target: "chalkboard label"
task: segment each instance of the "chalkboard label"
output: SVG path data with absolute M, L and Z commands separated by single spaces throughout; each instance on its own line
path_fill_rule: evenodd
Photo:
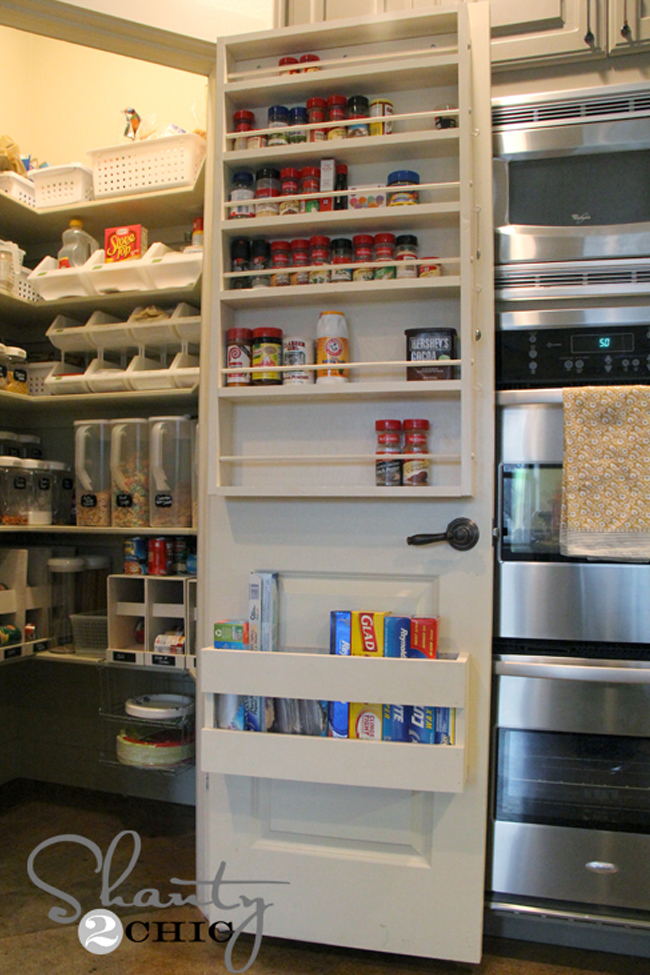
M 176 663 L 176 655 L 170 655 L 152 654 L 152 664 L 156 666 L 169 667 L 175 667 Z

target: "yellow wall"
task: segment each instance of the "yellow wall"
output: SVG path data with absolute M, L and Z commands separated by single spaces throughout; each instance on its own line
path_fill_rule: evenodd
M 134 107 L 141 116 L 153 116 L 159 126 L 174 123 L 189 131 L 206 125 L 206 78 L 195 75 L 7 28 L 0 26 L 0 55 L 5 81 L 2 105 L 0 132 L 11 136 L 18 142 L 22 155 L 30 154 L 41 162 L 58 165 L 74 161 L 91 165 L 85 150 L 121 143 L 124 126 L 123 108 Z

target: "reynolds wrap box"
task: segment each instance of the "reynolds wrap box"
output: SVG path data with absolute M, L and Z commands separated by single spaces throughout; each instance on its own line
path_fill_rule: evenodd
M 247 621 L 241 620 L 225 620 L 214 623 L 214 647 L 220 649 L 248 649 L 249 645 L 249 625 Z
M 411 621 L 409 617 L 386 616 L 384 623 L 384 657 L 407 658 L 409 654 L 410 640 L 410 627 Z M 403 705 L 383 704 L 383 721 L 382 725 L 383 741 L 408 741 L 408 731 L 409 708 Z
M 455 708 L 437 707 L 435 709 L 434 727 L 435 733 L 435 744 L 440 744 L 455 745 Z
M 431 618 L 423 618 L 413 617 L 411 621 L 410 643 L 408 656 L 417 659 L 436 659 L 438 644 L 438 631 L 439 617 Z
M 249 574 L 249 645 L 251 650 L 278 651 L 278 573 L 260 571 Z M 247 696 L 245 700 L 245 729 L 252 731 L 265 731 L 272 725 L 274 720 L 272 699 L 259 696 Z
M 412 742 L 435 744 L 435 708 L 416 705 L 413 705 L 410 709 L 408 735 L 408 740 Z
M 351 649 L 351 626 L 352 614 L 348 611 L 332 611 L 330 615 L 330 653 L 338 655 L 350 655 Z M 328 737 L 347 738 L 349 726 L 349 704 L 346 702 L 330 701 L 328 707 Z

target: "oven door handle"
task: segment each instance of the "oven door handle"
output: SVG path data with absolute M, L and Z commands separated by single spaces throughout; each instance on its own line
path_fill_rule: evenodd
M 580 665 L 560 663 L 554 664 L 523 661 L 502 661 L 495 661 L 494 668 L 494 673 L 499 676 L 510 676 L 532 678 L 539 678 L 633 684 L 650 684 L 650 668 L 644 668 L 620 666 Z

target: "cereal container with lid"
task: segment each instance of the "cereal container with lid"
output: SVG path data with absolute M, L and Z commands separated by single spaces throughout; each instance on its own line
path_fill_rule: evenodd
M 167 527 L 190 528 L 192 520 L 192 458 L 193 424 L 190 416 L 154 416 L 149 419 L 150 497 L 150 522 L 152 527 L 160 528 Z
M 88 527 L 109 527 L 111 522 L 110 490 L 111 486 L 110 469 L 110 440 L 112 421 L 100 419 L 74 421 L 76 501 L 77 511 L 77 524 Z
M 110 457 L 111 479 L 111 517 L 113 526 L 128 528 L 149 526 L 149 432 L 148 421 L 143 418 L 129 418 L 115 421 L 111 431 L 111 448 Z

